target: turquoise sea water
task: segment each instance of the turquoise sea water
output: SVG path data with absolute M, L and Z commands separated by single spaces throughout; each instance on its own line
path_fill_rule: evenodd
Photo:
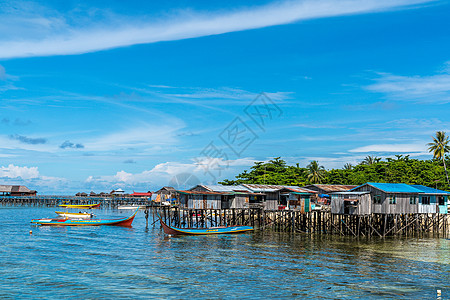
M 232 299 L 241 298 L 254 299 L 281 298 L 368 299 L 436 299 L 436 290 L 442 290 L 442 299 L 450 299 L 450 240 L 434 238 L 420 239 L 361 239 L 321 236 L 292 235 L 269 232 L 256 232 L 250 234 L 167 238 L 149 219 L 149 229 L 145 228 L 144 212 L 138 212 L 132 228 L 114 227 L 39 227 L 30 225 L 30 219 L 53 216 L 55 208 L 0 207 L 0 299 L 44 299 L 67 298 L 108 299 L 184 299 L 191 298 L 214 299 Z M 131 211 L 107 210 L 95 210 L 98 216 L 127 216 Z

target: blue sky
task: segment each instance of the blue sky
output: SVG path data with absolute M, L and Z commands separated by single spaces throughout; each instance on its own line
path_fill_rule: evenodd
M 42 194 L 71 194 L 81 191 L 107 192 L 119 186 L 128 192 L 154 190 L 168 184 L 188 185 L 197 181 L 212 182 L 232 177 L 257 162 L 280 156 L 291 164 L 305 165 L 315 159 L 327 168 L 341 167 L 347 162 L 356 164 L 369 154 L 383 157 L 408 153 L 413 157 L 430 158 L 425 145 L 437 130 L 449 131 L 450 85 L 450 3 L 446 1 L 352 1 L 314 1 L 172 1 L 168 2 L 116 1 L 0 1 L 0 177 L 0 184 L 24 184 Z

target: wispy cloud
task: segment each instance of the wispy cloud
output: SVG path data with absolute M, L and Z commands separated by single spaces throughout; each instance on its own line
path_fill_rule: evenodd
M 60 147 L 62 149 L 72 148 L 73 149 L 80 149 L 84 148 L 84 145 L 80 144 L 79 143 L 75 144 L 67 140 L 61 144 Z
M 179 130 L 185 127 L 185 123 L 176 118 L 172 118 L 170 124 L 153 124 L 147 123 L 135 124 L 135 126 L 93 138 L 87 140 L 84 145 L 88 151 L 108 151 L 112 149 L 146 148 L 150 149 L 156 146 L 165 146 L 177 144 L 177 134 Z
M 390 98 L 395 100 L 412 101 L 426 103 L 446 103 L 450 102 L 450 70 L 448 62 L 444 71 L 433 75 L 424 75 L 404 76 L 385 73 L 378 73 L 379 77 L 374 79 L 374 83 L 365 87 L 366 90 L 385 94 Z
M 426 145 L 425 141 L 420 143 L 404 144 L 374 144 L 356 148 L 349 150 L 349 152 L 360 153 L 378 152 L 379 153 L 410 153 L 414 152 L 421 153 L 426 153 Z
M 17 140 L 23 143 L 35 145 L 38 144 L 43 144 L 47 143 L 47 139 L 43 138 L 32 138 L 20 135 L 14 134 L 16 135 L 10 135 L 9 138 L 15 140 Z
M 24 126 L 29 125 L 32 123 L 30 120 L 22 120 L 18 118 L 17 118 L 14 120 L 12 120 L 8 118 L 3 118 L 0 122 L 0 123 L 8 125 L 20 126 Z
M 8 74 L 7 74 L 6 70 L 1 64 L 0 67 L 0 92 L 4 92 L 10 90 L 16 90 L 20 89 L 13 84 L 13 82 L 18 80 L 18 78 L 19 77 Z M 0 30 L 0 34 L 2 33 Z M 1 18 L 1 14 L 0 16 Z M 1 41 L 0 43 L 1 45 Z
M 76 19 L 80 16 L 58 14 L 54 10 L 41 8 L 34 14 L 30 9 L 24 14 L 7 12 L 0 16 L 7 26 L 0 27 L 5 32 L 4 37 L 0 42 L 0 58 L 6 58 L 79 54 L 139 44 L 186 39 L 286 24 L 302 20 L 363 13 L 376 12 L 428 2 L 430 0 L 367 0 L 363 1 L 353 0 L 334 1 L 330 0 L 305 1 L 293 1 L 275 2 L 264 6 L 242 9 L 237 11 L 198 13 L 186 11 L 172 15 L 169 19 L 150 23 L 142 17 L 106 14 L 99 20 L 89 22 L 85 17 L 83 23 Z
M 124 161 L 123 162 L 123 163 L 128 164 L 135 164 L 136 162 L 136 161 L 132 159 L 128 159 Z

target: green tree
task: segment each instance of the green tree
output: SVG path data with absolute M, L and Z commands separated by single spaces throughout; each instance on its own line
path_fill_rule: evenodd
M 346 163 L 343 168 L 345 170 L 351 170 L 353 167 L 354 166 L 350 163 Z
M 381 161 L 381 158 L 374 156 L 368 155 L 361 163 L 361 164 L 366 165 L 370 165 L 375 164 Z
M 449 142 L 449 138 L 444 131 L 437 131 L 436 133 L 436 137 L 432 137 L 433 141 L 432 143 L 428 143 L 429 149 L 428 147 L 429 152 L 433 152 L 433 154 L 434 158 L 438 160 L 442 159 L 443 164 L 447 181 L 447 183 L 450 187 L 450 183 L 446 167 L 445 157 L 446 155 L 450 150 Z
M 309 182 L 312 183 L 322 183 L 323 180 L 325 176 L 325 172 L 326 172 L 324 167 L 319 165 L 318 161 L 314 160 L 315 161 L 311 161 L 309 165 L 307 167 L 308 171 L 308 175 L 307 177 Z

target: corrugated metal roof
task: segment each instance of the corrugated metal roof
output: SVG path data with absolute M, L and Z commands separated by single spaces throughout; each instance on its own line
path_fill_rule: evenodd
M 275 192 L 281 189 L 286 188 L 300 188 L 297 186 L 293 186 L 275 185 L 271 185 L 251 184 L 241 184 L 245 187 L 254 192 Z
M 13 192 L 18 193 L 16 192 L 24 193 L 28 193 L 33 192 L 25 186 L 15 185 L 0 185 L 0 192 L 4 192 L 9 193 Z
M 367 182 L 366 184 L 383 191 L 385 192 L 392 193 L 418 193 L 421 191 L 407 184 L 401 183 L 381 183 Z
M 284 189 L 294 192 L 301 193 L 305 193 L 316 194 L 319 192 L 311 190 L 305 188 L 295 187 L 297 188 L 285 187 Z
M 12 188 L 12 186 L 6 185 L 0 185 L 0 192 L 11 192 Z
M 164 190 L 167 191 L 173 192 L 176 191 L 174 187 L 166 186 L 163 187 L 154 193 L 157 193 Z
M 203 185 L 198 185 L 210 191 L 219 192 L 225 192 L 244 191 L 250 191 L 249 189 L 242 185 L 232 185 L 228 186 L 224 185 L 205 185 L 201 184 Z
M 219 192 L 201 191 L 191 191 L 181 190 L 177 190 L 177 192 L 184 194 L 201 195 L 220 195 L 229 194 L 224 192 Z
M 344 185 L 326 184 L 312 184 L 305 187 L 308 188 L 308 186 L 314 186 L 327 192 L 327 193 L 343 191 L 348 191 L 352 189 L 358 187 L 355 185 Z
M 450 192 L 448 192 L 420 185 L 410 185 L 403 183 L 380 183 L 368 182 L 364 184 L 353 189 L 354 190 L 363 186 L 368 185 L 383 191 L 387 193 L 414 193 L 443 194 L 450 194 Z
M 343 192 L 334 192 L 330 194 L 337 195 L 335 194 L 340 195 L 361 195 L 371 193 L 368 191 L 363 191 L 359 192 L 353 191 L 347 191 Z
M 429 187 L 428 187 L 421 185 L 409 185 L 419 190 L 424 193 L 437 194 L 450 194 L 450 192 L 445 191 Z

